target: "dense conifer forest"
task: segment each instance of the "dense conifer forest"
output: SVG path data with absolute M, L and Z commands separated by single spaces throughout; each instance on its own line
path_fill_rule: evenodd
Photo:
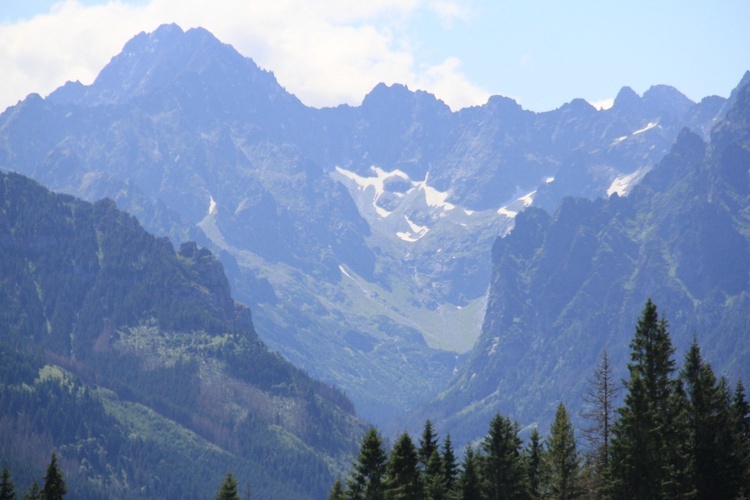
M 359 452 L 346 478 L 335 481 L 328 499 L 570 499 L 574 498 L 641 499 L 673 498 L 726 499 L 748 498 L 750 494 L 750 407 L 741 380 L 732 388 L 728 380 L 717 376 L 703 357 L 695 339 L 678 368 L 666 319 L 658 314 L 656 305 L 649 299 L 639 317 L 630 347 L 629 376 L 624 382 L 624 398 L 620 407 L 615 409 L 619 386 L 613 379 L 606 351 L 589 381 L 582 418 L 588 423 L 583 429 L 575 429 L 565 406 L 560 402 L 546 438 L 533 428 L 524 444 L 519 423 L 499 413 L 491 421 L 485 438 L 467 446 L 459 464 L 449 434 L 441 441 L 429 419 L 417 444 L 406 431 L 397 437 L 389 452 L 379 431 L 373 427 L 364 435 Z

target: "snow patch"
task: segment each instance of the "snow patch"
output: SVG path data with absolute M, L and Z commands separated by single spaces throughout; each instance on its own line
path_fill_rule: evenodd
M 514 218 L 518 213 L 519 212 L 510 210 L 506 207 L 502 207 L 496 212 L 500 215 L 503 215 L 509 218 Z
M 210 199 L 209 204 L 208 215 L 212 215 L 216 214 L 217 210 L 217 206 L 216 202 L 210 194 L 209 196 Z
M 455 210 L 455 205 L 452 204 L 446 201 L 449 195 L 449 192 L 442 192 L 428 185 L 428 176 L 426 176 L 424 181 L 420 182 L 414 183 L 415 187 L 422 189 L 425 194 L 425 198 L 427 205 L 438 208 L 442 208 L 447 211 Z
M 633 132 L 632 135 L 635 135 L 640 134 L 653 128 L 657 126 L 658 122 L 650 122 L 643 128 Z
M 336 171 L 345 177 L 351 180 L 357 184 L 359 190 L 364 191 L 368 188 L 373 188 L 375 193 L 373 200 L 373 206 L 376 212 L 380 217 L 385 218 L 392 214 L 378 205 L 377 201 L 384 192 L 384 184 L 387 179 L 393 177 L 400 177 L 411 182 L 407 174 L 402 171 L 398 170 L 387 172 L 373 165 L 370 170 L 376 175 L 373 177 L 364 177 L 340 167 L 336 167 Z
M 607 195 L 611 196 L 616 193 L 620 196 L 625 196 L 636 183 L 642 178 L 645 173 L 645 170 L 638 170 L 633 173 L 617 177 L 611 184 L 607 191 Z
M 353 278 L 345 269 L 343 265 L 339 265 L 338 267 L 341 273 L 347 277 L 351 279 L 353 279 Z
M 426 234 L 429 230 L 429 228 L 415 224 L 405 216 L 403 217 L 409 226 L 411 231 L 409 232 L 397 232 L 396 235 L 404 241 L 411 242 L 416 242 Z
M 528 207 L 532 205 L 535 196 L 537 191 L 535 190 L 531 192 L 518 199 L 523 203 L 524 207 Z

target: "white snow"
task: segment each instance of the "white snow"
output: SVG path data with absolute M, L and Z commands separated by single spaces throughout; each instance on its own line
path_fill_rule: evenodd
M 357 184 L 359 189 L 363 191 L 370 187 L 374 189 L 375 193 L 373 200 L 373 206 L 378 215 L 383 218 L 387 217 L 392 213 L 377 205 L 377 201 L 384 191 L 384 183 L 386 179 L 393 177 L 400 177 L 410 182 L 410 180 L 407 174 L 402 171 L 398 170 L 387 172 L 373 165 L 370 170 L 375 173 L 375 177 L 364 177 L 340 167 L 336 167 L 337 172 L 351 180 Z
M 210 200 L 209 203 L 208 215 L 212 215 L 216 214 L 217 210 L 217 205 L 215 201 L 211 195 L 209 195 Z
M 447 211 L 454 210 L 456 206 L 446 201 L 449 195 L 449 192 L 441 192 L 427 184 L 428 180 L 428 176 L 426 176 L 424 181 L 414 183 L 415 187 L 420 188 L 424 191 L 427 205 L 438 208 L 442 208 Z
M 351 279 L 353 279 L 351 275 L 346 271 L 343 265 L 339 265 L 339 270 L 347 277 Z
M 405 221 L 406 221 L 410 228 L 411 232 L 397 232 L 396 235 L 404 241 L 411 242 L 416 242 L 426 234 L 429 230 L 429 228 L 415 224 L 411 220 L 404 216 Z
M 526 207 L 530 206 L 533 202 L 534 197 L 536 193 L 536 190 L 533 191 L 519 198 L 519 200 L 523 202 L 524 206 Z
M 505 206 L 500 208 L 497 212 L 499 215 L 503 215 L 510 218 L 514 218 L 518 213 L 517 211 L 513 211 L 508 209 Z
M 555 177 L 550 177 L 552 176 L 548 177 L 543 181 L 547 184 L 548 184 L 552 183 L 555 179 Z
M 640 170 L 638 171 L 618 177 L 613 181 L 607 191 L 607 195 L 610 196 L 616 192 L 619 196 L 623 196 L 627 194 L 631 188 L 644 173 Z
M 650 122 L 643 128 L 633 132 L 632 135 L 636 135 L 644 132 L 653 128 L 657 126 L 658 122 Z

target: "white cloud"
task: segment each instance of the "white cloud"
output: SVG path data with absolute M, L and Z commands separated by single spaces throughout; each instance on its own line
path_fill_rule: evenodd
M 433 92 L 454 108 L 483 102 L 488 94 L 473 86 L 459 70 L 460 62 L 453 57 L 436 66 L 418 65 L 410 49 L 409 19 L 423 9 L 435 12 L 445 22 L 466 17 L 468 11 L 457 2 L 417 0 L 271 0 L 225 0 L 210 2 L 202 0 L 151 0 L 132 3 L 114 0 L 98 5 L 83 5 L 77 0 L 62 0 L 48 13 L 12 24 L 0 25 L 0 59 L 3 63 L 4 82 L 0 90 L 0 110 L 33 92 L 47 94 L 70 79 L 90 83 L 109 59 L 118 53 L 128 39 L 142 31 L 151 31 L 163 23 L 177 22 L 183 29 L 201 26 L 275 74 L 279 82 L 308 105 L 327 106 L 344 103 L 357 104 L 378 82 L 401 83 Z
M 614 98 L 608 98 L 610 99 L 606 99 L 595 101 L 593 102 L 589 101 L 590 104 L 598 110 L 604 110 L 608 109 L 612 107 L 614 103 Z

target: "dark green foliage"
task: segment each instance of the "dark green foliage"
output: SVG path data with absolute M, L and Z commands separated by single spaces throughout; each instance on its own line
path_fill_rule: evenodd
M 8 467 L 3 467 L 2 476 L 0 480 L 0 500 L 12 500 L 16 498 L 15 487 L 10 473 L 7 468 Z
M 29 488 L 23 495 L 23 500 L 42 500 L 43 498 L 42 494 L 37 481 L 35 480 Z
M 449 494 L 453 494 L 455 491 L 457 486 L 458 472 L 458 468 L 450 434 L 448 433 L 443 443 L 442 452 L 443 465 L 445 473 L 445 486 L 446 490 Z
M 564 404 L 560 403 L 555 413 L 555 419 L 551 428 L 544 455 L 545 485 L 545 496 L 558 499 L 571 499 L 580 497 L 583 493 L 580 482 L 580 459 L 577 452 L 574 431 Z
M 231 472 L 228 472 L 223 481 L 219 489 L 216 494 L 216 500 L 240 500 L 240 496 L 237 490 L 237 480 Z
M 528 493 L 529 498 L 534 499 L 541 498 L 542 492 L 542 485 L 544 478 L 543 464 L 542 462 L 545 454 L 544 445 L 540 434 L 535 427 L 529 437 L 529 442 L 525 450 L 524 455 L 526 466 Z
M 41 492 L 41 495 L 44 500 L 61 500 L 67 492 L 67 488 L 64 481 L 62 472 L 57 461 L 56 453 L 53 452 L 44 479 L 44 485 Z
M 482 479 L 482 489 L 484 497 L 490 499 L 510 499 L 525 498 L 526 492 L 525 484 L 526 476 L 521 449 L 522 441 L 518 435 L 519 429 L 518 424 L 507 417 L 497 414 L 491 422 L 488 434 L 482 442 L 482 454 L 480 458 L 480 471 Z
M 425 497 L 432 500 L 442 500 L 448 497 L 448 491 L 445 470 L 445 465 L 439 450 L 435 450 L 427 464 L 424 475 L 424 489 Z
M 613 429 L 612 452 L 610 486 L 614 495 L 623 498 L 648 498 L 686 493 L 684 464 L 679 455 L 681 451 L 679 444 L 679 405 L 674 404 L 676 381 L 673 376 L 676 364 L 672 358 L 674 350 L 671 343 L 666 321 L 658 316 L 656 307 L 649 298 L 637 323 L 635 335 L 631 344 L 631 360 L 628 365 L 630 377 L 626 384 L 627 392 L 623 406 L 619 411 L 619 418 Z
M 424 490 L 422 479 L 418 465 L 417 449 L 408 433 L 402 433 L 397 439 L 389 456 L 386 466 L 384 485 L 385 498 L 405 500 L 422 497 Z
M 731 405 L 731 415 L 732 427 L 734 435 L 734 445 L 733 454 L 736 459 L 737 470 L 735 474 L 739 496 L 745 498 L 750 497 L 750 406 L 745 397 L 745 389 L 741 380 L 736 384 Z
M 222 268 L 210 252 L 187 242 L 176 253 L 168 240 L 147 234 L 135 219 L 117 210 L 111 200 L 91 204 L 49 192 L 20 175 L 0 173 L 0 318 L 0 459 L 14 471 L 17 483 L 26 485 L 39 476 L 52 450 L 59 450 L 65 460 L 66 484 L 72 496 L 90 498 L 165 498 L 208 497 L 226 470 L 233 470 L 251 482 L 261 498 L 276 494 L 285 498 L 324 497 L 338 464 L 350 457 L 362 424 L 353 417 L 351 404 L 341 392 L 314 380 L 266 348 L 256 337 L 249 311 L 232 300 Z M 208 478 L 196 485 L 198 475 Z
M 343 483 L 340 478 L 337 478 L 328 495 L 328 500 L 347 500 L 346 492 Z
M 439 438 L 435 431 L 434 426 L 431 421 L 427 419 L 423 428 L 422 434 L 419 440 L 419 448 L 418 452 L 419 458 L 419 462 L 424 471 L 432 455 L 438 448 L 438 442 Z
M 479 458 L 475 453 L 472 446 L 468 445 L 464 455 L 464 459 L 462 463 L 462 471 L 459 477 L 458 485 L 461 499 L 468 500 L 479 500 L 481 498 L 481 484 Z
M 383 498 L 384 487 L 383 482 L 387 458 L 383 446 L 382 439 L 377 429 L 371 427 L 365 435 L 358 455 L 355 461 L 347 483 L 351 498 L 358 499 L 376 499 Z
M 607 352 L 604 350 L 599 364 L 594 368 L 593 378 L 588 381 L 588 386 L 583 397 L 585 405 L 580 415 L 590 423 L 583 430 L 583 435 L 588 445 L 587 457 L 589 486 L 597 496 L 601 496 L 603 485 L 603 476 L 609 465 L 610 445 L 612 434 L 612 426 L 615 420 L 616 414 L 615 402 L 619 393 L 619 388 L 615 382 Z

